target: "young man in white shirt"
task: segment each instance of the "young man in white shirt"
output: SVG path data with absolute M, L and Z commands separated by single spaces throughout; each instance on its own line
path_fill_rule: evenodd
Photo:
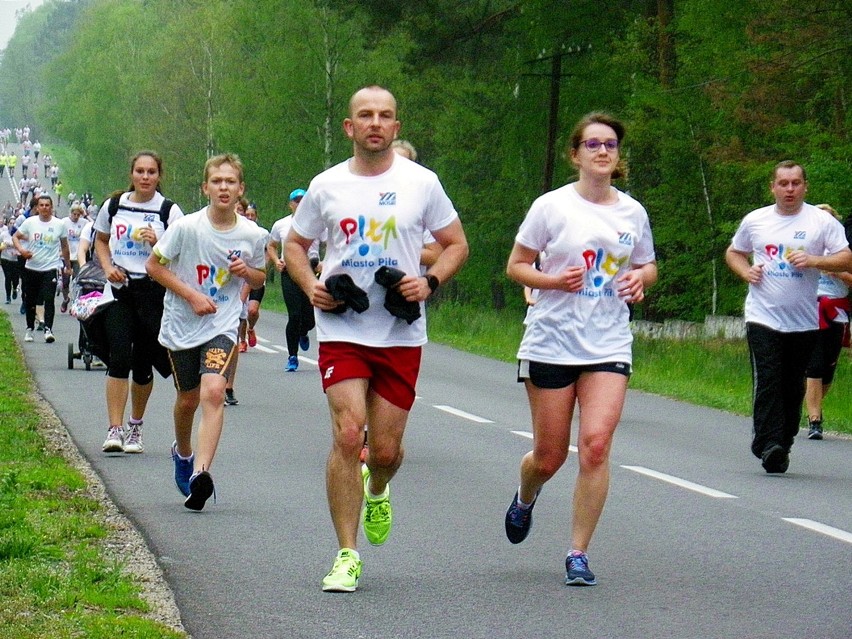
M 459 217 L 434 172 L 396 155 L 390 146 L 400 130 L 395 97 L 383 87 L 370 86 L 357 91 L 350 100 L 344 130 L 353 143 L 354 156 L 313 178 L 296 212 L 285 245 L 284 257 L 288 272 L 316 308 L 319 367 L 332 418 L 334 440 L 327 464 L 327 496 L 340 550 L 322 585 L 324 591 L 353 592 L 357 587 L 362 567 L 356 544 L 362 504 L 365 536 L 372 545 L 382 545 L 391 531 L 392 517 L 388 484 L 403 462 L 402 438 L 413 401 L 423 344 L 427 342 L 425 320 L 420 312 L 403 320 L 382 306 L 392 288 L 414 310 L 423 310 L 423 301 L 460 269 L 468 254 L 468 246 Z M 426 275 L 420 276 L 420 256 L 424 230 L 430 230 L 444 250 Z M 318 280 L 307 255 L 312 242 L 328 232 L 323 271 Z M 380 285 L 374 278 L 383 265 L 405 273 L 390 289 Z M 359 462 L 364 425 L 369 423 L 369 453 L 363 471 Z M 351 296 L 349 307 L 339 299 L 341 293 Z M 336 275 L 349 281 L 332 280 Z
M 823 211 L 804 202 L 807 189 L 806 173 L 802 166 L 792 161 L 784 161 L 775 166 L 770 187 L 776 203 L 753 211 L 743 219 L 726 252 L 726 262 L 733 272 L 749 284 L 749 289 L 745 304 L 745 316 L 753 373 L 753 437 L 751 449 L 767 473 L 785 473 L 789 466 L 789 453 L 799 428 L 805 389 L 805 371 L 817 337 L 818 323 L 817 289 L 820 271 L 839 272 L 852 270 L 852 255 L 841 224 Z
M 167 289 L 159 338 L 160 343 L 168 349 L 177 395 L 174 412 L 176 441 L 172 449 L 177 487 L 186 498 L 184 506 L 198 512 L 215 491 L 209 472 L 223 428 L 225 388 L 233 367 L 237 346 L 237 331 L 241 307 L 240 290 L 244 281 L 255 289 L 265 283 L 266 231 L 236 213 L 235 206 L 244 189 L 242 164 L 235 154 L 223 154 L 209 159 L 205 166 L 203 190 L 210 204 L 193 214 L 185 216 L 170 226 L 155 246 L 146 264 L 148 274 Z M 191 440 L 194 415 L 200 404 L 201 410 L 197 447 L 194 453 Z

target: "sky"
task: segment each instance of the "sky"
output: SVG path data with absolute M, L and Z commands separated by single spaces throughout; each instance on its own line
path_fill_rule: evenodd
M 43 0 L 0 0 L 0 49 L 4 49 L 14 32 L 16 24 L 15 21 L 15 12 L 28 4 L 33 10 L 43 3 Z

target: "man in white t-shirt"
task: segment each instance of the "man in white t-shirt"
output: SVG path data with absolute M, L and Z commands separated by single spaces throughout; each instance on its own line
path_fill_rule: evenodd
M 434 172 L 395 154 L 390 147 L 400 128 L 394 95 L 382 87 L 368 86 L 353 94 L 343 128 L 353 143 L 354 156 L 313 178 L 296 212 L 285 245 L 284 259 L 289 273 L 315 306 L 320 370 L 332 418 L 334 442 L 327 463 L 327 496 L 340 548 L 331 571 L 323 580 L 323 591 L 355 591 L 362 567 L 356 545 L 361 508 L 364 503 L 364 533 L 372 545 L 383 544 L 390 532 L 392 520 L 388 483 L 403 461 L 402 437 L 413 401 L 423 344 L 427 342 L 423 301 L 462 267 L 469 250 L 459 217 Z M 429 229 L 444 250 L 426 275 L 420 276 L 420 256 L 424 231 Z M 308 257 L 309 247 L 325 232 L 329 234 L 321 279 L 317 279 Z M 369 424 L 369 454 L 362 472 L 359 461 L 364 425 Z M 386 287 L 377 283 L 376 276 L 400 277 Z
M 146 264 L 147 273 L 166 288 L 159 342 L 168 349 L 177 395 L 174 412 L 176 440 L 172 450 L 176 486 L 186 498 L 184 505 L 191 510 L 201 510 L 214 491 L 213 481 L 209 473 L 223 427 L 225 388 L 236 356 L 237 332 L 241 307 L 240 290 L 244 281 L 255 290 L 265 283 L 266 231 L 235 212 L 235 206 L 244 189 L 242 163 L 234 154 L 223 154 L 209 159 L 205 165 L 203 191 L 209 199 L 208 206 L 171 224 L 157 244 Z M 200 404 L 202 411 L 198 434 L 197 450 L 193 453 L 191 440 L 194 415 Z
M 22 223 L 13 237 L 15 247 L 26 261 L 22 275 L 22 285 L 26 319 L 25 341 L 32 342 L 37 305 L 44 305 L 44 337 L 46 343 L 53 343 L 55 339 L 52 330 L 55 311 L 54 301 L 57 281 L 57 268 L 62 267 L 64 273 L 70 272 L 70 257 L 66 230 L 61 220 L 53 216 L 53 202 L 50 196 L 44 195 L 39 197 L 36 203 L 37 215 L 32 215 Z M 22 241 L 27 241 L 27 246 L 22 245 Z
M 767 473 L 785 473 L 789 466 L 789 453 L 799 429 L 805 388 L 805 370 L 817 337 L 818 323 L 817 285 L 821 271 L 839 272 L 852 270 L 852 255 L 842 225 L 821 210 L 803 201 L 808 188 L 805 169 L 793 161 L 784 161 L 775 166 L 770 187 L 776 204 L 752 211 L 743 219 L 726 253 L 726 262 L 733 272 L 750 285 L 745 304 L 745 316 L 753 373 L 753 436 L 751 451 L 760 459 Z

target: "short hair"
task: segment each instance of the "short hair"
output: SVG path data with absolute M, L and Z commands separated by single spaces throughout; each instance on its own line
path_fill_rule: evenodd
M 591 112 L 579 120 L 572 131 L 569 138 L 568 145 L 570 151 L 576 151 L 580 146 L 583 140 L 583 135 L 587 127 L 593 124 L 602 124 L 608 126 L 613 129 L 615 133 L 620 146 L 626 134 L 626 128 L 622 122 L 610 114 L 603 112 Z M 619 160 L 612 174 L 612 178 L 615 179 L 626 177 L 627 173 L 627 168 L 623 157 L 619 154 Z
M 400 139 L 394 139 L 391 145 L 392 148 L 404 150 L 407 154 L 409 159 L 416 162 L 418 156 L 417 152 L 415 148 L 408 140 Z
M 240 183 L 244 182 L 243 175 L 243 165 L 238 155 L 231 153 L 223 153 L 209 158 L 205 164 L 204 169 L 204 183 L 208 180 L 210 171 L 214 168 L 218 168 L 225 164 L 230 164 L 237 170 Z
M 807 183 L 807 177 L 805 168 L 800 164 L 792 160 L 784 160 L 775 165 L 773 169 L 771 182 L 774 183 L 777 177 L 777 174 L 780 169 L 792 169 L 797 167 L 801 169 L 803 180 Z
M 43 200 L 47 200 L 50 204 L 52 209 L 53 207 L 53 201 L 51 196 L 47 194 L 40 194 L 36 200 L 36 204 L 37 206 L 39 202 Z

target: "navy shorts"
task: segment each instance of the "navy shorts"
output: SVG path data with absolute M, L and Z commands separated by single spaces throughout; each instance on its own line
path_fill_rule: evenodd
M 612 362 L 578 365 L 561 365 L 524 360 L 519 360 L 518 369 L 518 382 L 523 382 L 528 379 L 535 387 L 547 389 L 560 389 L 565 388 L 575 383 L 583 373 L 600 372 L 609 372 L 621 374 L 629 377 L 631 373 L 631 365 L 625 362 Z

